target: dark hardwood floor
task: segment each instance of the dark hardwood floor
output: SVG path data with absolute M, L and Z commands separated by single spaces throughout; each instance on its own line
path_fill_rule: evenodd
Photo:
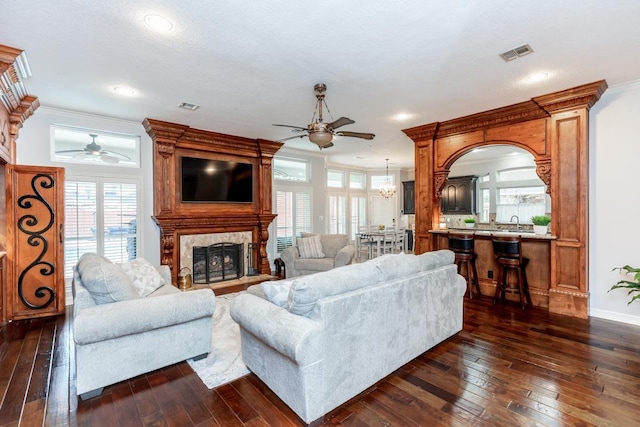
M 462 332 L 425 353 L 325 417 L 324 425 L 371 426 L 640 426 L 640 328 L 598 319 L 583 320 L 554 315 L 535 309 L 523 311 L 514 305 L 493 306 L 488 299 L 465 300 L 465 326 Z M 73 352 L 70 343 L 70 318 L 59 318 L 14 322 L 3 326 L 0 332 L 0 426 L 297 426 L 302 424 L 295 414 L 252 374 L 213 390 L 207 389 L 185 361 L 106 388 L 102 396 L 80 403 L 75 396 Z

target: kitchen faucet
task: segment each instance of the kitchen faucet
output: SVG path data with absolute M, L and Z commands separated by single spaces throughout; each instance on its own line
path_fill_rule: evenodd
M 515 217 L 517 221 L 516 230 L 519 230 L 519 219 L 518 215 L 514 215 L 510 218 L 510 222 L 512 222 L 514 217 Z

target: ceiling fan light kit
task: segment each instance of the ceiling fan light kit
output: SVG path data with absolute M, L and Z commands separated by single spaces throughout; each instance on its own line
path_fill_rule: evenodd
M 311 142 L 316 144 L 321 149 L 333 146 L 333 135 L 360 138 L 370 140 L 374 138 L 375 134 L 371 133 L 367 133 L 343 131 L 335 132 L 337 128 L 355 123 L 356 122 L 346 117 L 342 117 L 330 123 L 323 123 L 323 104 L 330 114 L 327 104 L 324 100 L 326 89 L 325 83 L 319 83 L 314 86 L 314 91 L 317 99 L 312 122 L 306 127 L 288 125 L 276 124 L 274 126 L 290 127 L 292 132 L 307 132 L 303 134 L 279 140 L 281 142 L 288 140 L 307 136 Z

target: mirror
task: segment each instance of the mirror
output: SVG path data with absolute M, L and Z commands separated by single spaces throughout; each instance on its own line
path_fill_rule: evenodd
M 466 176 L 472 175 L 477 177 L 475 194 L 476 200 L 477 220 L 481 223 L 510 223 L 512 218 L 516 215 L 520 224 L 531 224 L 531 217 L 535 215 L 551 215 L 551 201 L 549 196 L 546 192 L 546 186 L 536 173 L 536 165 L 533 155 L 523 149 L 509 145 L 491 145 L 469 151 L 454 162 L 450 168 L 449 177 Z

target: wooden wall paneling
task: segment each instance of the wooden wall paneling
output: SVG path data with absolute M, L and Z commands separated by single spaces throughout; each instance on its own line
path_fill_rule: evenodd
M 261 274 L 270 274 L 270 266 L 267 255 L 268 227 L 275 217 L 272 211 L 272 158 L 283 144 L 266 140 L 257 140 L 198 129 L 193 129 L 187 126 L 148 118 L 142 122 L 154 143 L 154 220 L 161 229 L 161 263 L 170 266 L 174 283 L 177 283 L 177 275 L 181 267 L 179 263 L 179 244 L 181 235 L 250 231 L 252 235 L 252 242 L 259 244 L 258 255 L 258 269 Z M 254 199 L 252 203 L 182 203 L 179 182 L 180 167 L 179 160 L 183 155 L 217 160 L 222 159 L 251 163 L 254 168 L 254 182 L 253 187 Z
M 16 165 L 6 165 L 7 240 L 7 255 L 6 312 L 7 318 L 13 320 L 56 315 L 64 312 L 64 266 L 63 243 L 64 208 L 64 168 Z
M 514 144 L 526 149 L 534 155 L 538 174 L 545 183 L 552 200 L 552 219 L 551 230 L 559 239 L 551 244 L 551 274 L 549 286 L 549 311 L 580 317 L 587 317 L 588 303 L 588 233 L 588 185 L 588 111 L 598 100 L 607 87 L 606 81 L 603 80 L 535 98 L 529 101 L 444 122 L 438 122 L 403 130 L 416 144 L 416 201 L 429 200 L 416 213 L 416 254 L 432 249 L 434 245 L 422 244 L 420 240 L 429 240 L 428 231 L 436 228 L 438 223 L 440 193 L 450 166 L 458 157 L 476 146 L 487 144 Z M 436 141 L 430 152 L 423 149 L 429 140 Z M 478 141 L 479 131 L 484 137 Z M 570 267 L 565 266 L 570 262 L 575 264 Z

